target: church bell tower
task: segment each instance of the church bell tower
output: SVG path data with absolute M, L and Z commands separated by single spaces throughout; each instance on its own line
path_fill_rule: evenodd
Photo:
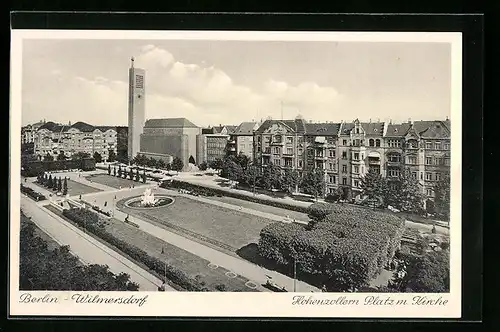
M 143 132 L 143 128 L 145 123 L 145 71 L 142 69 L 134 67 L 134 59 L 132 56 L 131 61 L 131 66 L 129 69 L 129 89 L 128 112 L 128 157 L 130 161 L 140 152 L 140 137 Z

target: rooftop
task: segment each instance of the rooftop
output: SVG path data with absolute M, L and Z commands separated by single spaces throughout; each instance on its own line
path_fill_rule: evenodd
M 306 131 L 306 135 L 323 136 L 332 136 L 337 135 L 339 131 L 340 125 L 339 123 L 306 123 L 305 126 Z
M 199 128 L 193 123 L 185 118 L 164 118 L 162 119 L 150 119 L 146 121 L 144 128 Z

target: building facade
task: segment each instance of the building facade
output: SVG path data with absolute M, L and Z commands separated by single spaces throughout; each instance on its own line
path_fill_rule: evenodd
M 234 132 L 230 134 L 230 136 L 227 149 L 229 154 L 236 155 L 242 154 L 248 157 L 252 158 L 254 151 L 253 152 L 254 144 L 254 131 L 259 128 L 260 124 L 256 122 L 242 122 L 239 126 L 235 128 Z
M 201 128 L 197 126 L 190 121 L 184 118 L 171 118 L 167 119 L 151 119 L 146 121 L 143 132 L 140 137 L 140 153 L 145 155 L 154 154 L 157 156 L 163 155 L 165 160 L 170 158 L 179 157 L 183 162 L 184 168 L 188 170 L 188 164 L 197 164 L 197 149 L 198 141 L 197 137 L 201 134 Z
M 209 164 L 214 161 L 218 159 L 223 159 L 227 152 L 226 147 L 227 149 L 228 141 L 230 136 L 225 134 L 202 134 L 198 136 L 198 144 L 197 148 L 198 154 L 198 159 L 199 163 L 205 162 Z
M 45 124 L 47 122 L 44 120 L 38 122 L 33 124 L 27 125 L 21 128 L 21 144 L 34 143 L 35 138 L 38 130 L 41 126 Z
M 145 121 L 145 71 L 142 69 L 134 67 L 134 60 L 132 57 L 131 62 L 131 66 L 129 69 L 129 88 L 128 111 L 128 157 L 130 161 L 132 159 L 137 155 L 140 150 L 141 135 L 143 132 Z
M 41 159 L 48 154 L 52 156 L 56 159 L 62 152 L 67 158 L 77 153 L 86 153 L 93 157 L 95 152 L 99 153 L 103 160 L 108 160 L 110 153 L 117 154 L 117 127 L 111 126 L 95 126 L 82 122 L 78 122 L 72 125 L 67 125 L 57 124 L 53 122 L 47 122 L 39 128 L 36 134 L 34 142 L 34 149 L 35 153 Z

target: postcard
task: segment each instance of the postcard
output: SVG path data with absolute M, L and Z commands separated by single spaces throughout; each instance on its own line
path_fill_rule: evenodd
M 10 316 L 74 316 L 399 318 L 461 318 L 461 281 L 462 33 L 359 32 L 12 30 L 11 96 L 10 269 Z

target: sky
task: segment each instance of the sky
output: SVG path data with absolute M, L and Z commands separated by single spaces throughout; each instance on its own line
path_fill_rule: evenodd
M 131 56 L 135 57 L 135 67 L 145 69 L 146 103 L 146 119 L 184 117 L 201 127 L 273 118 L 292 119 L 299 115 L 313 122 L 330 122 L 351 121 L 357 118 L 363 121 L 394 121 L 444 119 L 450 116 L 451 96 L 451 45 L 446 43 L 415 43 L 302 41 L 141 40 L 51 40 L 33 39 L 23 41 L 22 70 L 22 125 L 43 120 L 64 123 L 82 121 L 95 125 L 127 125 L 128 103 L 128 71 Z

